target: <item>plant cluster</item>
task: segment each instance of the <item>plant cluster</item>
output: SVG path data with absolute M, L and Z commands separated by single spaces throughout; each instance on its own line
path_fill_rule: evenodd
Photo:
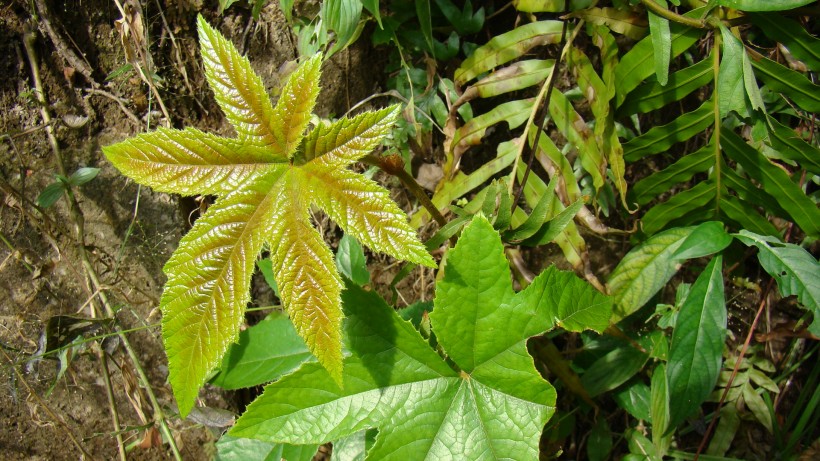
M 218 197 L 164 267 L 168 278 L 161 304 L 171 383 L 183 417 L 194 407 L 199 388 L 207 382 L 230 389 L 268 384 L 218 445 L 220 459 L 310 459 L 320 444 L 333 442 L 333 459 L 529 459 L 557 455 L 567 439 L 575 438 L 575 456 L 591 459 L 690 459 L 704 453 L 721 460 L 744 455 L 733 443 L 743 424 L 760 424 L 787 458 L 817 439 L 818 393 L 807 388 L 796 398 L 804 405 L 778 420 L 773 399 L 782 389 L 784 364 L 773 364 L 748 346 L 767 297 L 774 288 L 801 308 L 791 334 L 816 341 L 788 364 L 792 372 L 816 359 L 820 322 L 820 264 L 807 249 L 820 235 L 816 187 L 820 180 L 815 120 L 820 108 L 820 91 L 812 79 L 820 69 L 820 40 L 807 32 L 800 18 L 817 13 L 802 0 L 642 1 L 513 1 L 514 12 L 446 1 L 324 2 L 316 18 L 293 18 L 293 2 L 280 4 L 299 32 L 302 60 L 273 106 L 247 60 L 200 16 L 198 34 L 208 82 L 237 137 L 219 137 L 193 129 L 161 129 L 104 148 L 107 158 L 125 174 L 160 191 Z M 404 104 L 333 121 L 313 120 L 323 51 L 335 54 L 360 36 L 371 17 L 374 42 L 392 47 L 390 89 Z M 386 140 L 410 164 L 413 157 L 434 158 L 432 139 L 439 143 L 442 178 L 409 221 L 380 185 L 347 168 L 362 159 L 413 183 L 404 166 L 371 152 Z M 360 244 L 409 263 L 395 279 L 406 277 L 415 263 L 438 268 L 434 301 L 396 309 L 374 292 Z M 746 288 L 734 279 L 751 276 L 750 266 L 770 275 L 745 344 L 735 350 L 726 298 Z M 276 289 L 284 309 L 240 333 L 255 264 Z M 568 264 L 586 279 L 551 266 L 533 277 L 520 263 L 520 249 L 555 243 Z M 601 237 L 629 234 L 629 247 L 605 277 L 588 256 Z M 335 257 L 310 222 L 311 207 L 322 209 L 346 234 Z M 508 29 L 479 40 L 493 15 L 516 17 Z M 441 227 L 425 244 L 414 231 L 432 216 Z M 489 147 L 490 134 L 504 122 L 510 137 Z M 579 400 L 572 409 L 556 400 L 556 389 Z M 467 172 L 461 166 L 470 155 L 485 155 L 477 167 Z M 706 435 L 692 444 L 692 429 L 707 424 Z M 437 266 L 429 251 L 442 247 L 444 256 Z M 571 355 L 557 348 L 563 343 L 576 345 Z M 818 381 L 816 365 L 807 381 Z

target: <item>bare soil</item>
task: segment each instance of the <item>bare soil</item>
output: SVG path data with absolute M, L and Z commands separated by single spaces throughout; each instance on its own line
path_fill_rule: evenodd
M 102 156 L 101 147 L 162 125 L 180 128 L 188 126 L 223 134 L 231 133 L 204 80 L 194 24 L 199 11 L 246 53 L 271 92 L 280 85 L 280 68 L 295 57 L 295 40 L 277 2 L 269 2 L 256 22 L 241 3 L 218 16 L 216 3 L 198 0 L 140 2 L 146 38 L 158 78 L 159 94 L 170 118 L 166 118 L 155 96 L 133 70 L 106 81 L 106 77 L 126 65 L 126 56 L 115 22 L 121 15 L 114 2 L 106 0 L 15 0 L 0 6 L 0 253 L 0 426 L 0 459 L 116 459 L 117 445 L 100 355 L 101 341 L 90 341 L 74 349 L 66 373 L 58 378 L 59 362 L 53 357 L 31 362 L 50 318 L 62 315 L 88 317 L 91 308 L 102 310 L 100 291 L 105 292 L 116 312 L 116 323 L 124 330 L 143 328 L 127 334 L 169 424 L 184 459 L 210 459 L 220 428 L 178 418 L 167 378 L 167 363 L 162 347 L 157 306 L 164 280 L 161 268 L 196 215 L 199 203 L 142 188 L 118 173 Z M 105 340 L 110 383 L 125 445 L 131 445 L 129 459 L 170 459 L 170 452 L 155 429 L 148 430 L 154 417 L 145 389 L 140 387 L 135 366 L 118 341 Z M 322 116 L 343 114 L 358 101 L 377 91 L 382 73 L 373 69 L 383 60 L 368 46 L 356 46 L 337 55 L 325 65 L 318 113 Z M 85 251 L 102 290 L 91 283 L 79 249 L 76 218 L 64 197 L 47 210 L 35 205 L 39 193 L 61 172 L 56 152 L 49 143 L 47 128 L 53 131 L 66 174 L 85 166 L 101 168 L 100 176 L 74 190 L 84 224 Z M 201 396 L 201 405 L 241 410 L 235 398 L 206 387 Z M 47 125 L 36 96 L 33 66 L 38 70 L 52 123 Z M 85 336 L 111 334 L 108 326 Z

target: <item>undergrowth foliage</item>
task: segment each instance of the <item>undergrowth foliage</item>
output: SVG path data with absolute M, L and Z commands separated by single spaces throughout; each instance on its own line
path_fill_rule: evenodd
M 384 2 L 328 0 L 314 18 L 299 18 L 292 1 L 279 2 L 298 36 L 298 48 L 305 57 L 272 106 L 259 77 L 226 39 L 199 18 L 200 43 L 208 81 L 237 136 L 229 139 L 193 130 L 157 130 L 103 149 L 121 172 L 160 191 L 219 197 L 183 240 L 165 268 L 169 278 L 162 300 L 163 330 L 174 390 L 182 415 L 190 412 L 200 386 L 218 369 L 211 382 L 230 389 L 268 384 L 217 447 L 224 458 L 267 457 L 309 460 L 319 444 L 331 442 L 337 459 L 534 459 L 570 446 L 591 460 L 693 458 L 685 441 L 705 419 L 712 423 L 696 452 L 728 457 L 746 408 L 779 445 L 793 450 L 811 439 L 820 399 L 799 395 L 805 405 L 780 422 L 770 396 L 781 391 L 769 361 L 733 353 L 726 298 L 751 286 L 760 299 L 757 318 L 773 287 L 804 309 L 787 334 L 815 338 L 820 335 L 820 263 L 806 248 L 820 236 L 817 186 L 820 163 L 815 122 L 820 106 L 816 72 L 820 71 L 820 42 L 797 21 L 807 0 L 633 1 L 515 0 L 509 29 L 486 38 L 486 18 L 504 16 L 489 1 L 479 8 L 446 0 Z M 338 52 L 357 39 L 371 18 L 375 22 L 374 43 L 391 45 L 389 88 L 405 104 L 310 126 L 322 62 L 316 51 Z M 443 247 L 434 303 L 419 302 L 398 311 L 373 291 L 362 248 L 358 243 L 409 262 L 394 278 L 393 287 L 417 264 L 436 267 L 429 252 Z M 346 168 L 376 148 L 387 137 L 409 166 L 396 174 L 425 205 L 409 222 L 382 187 Z M 267 249 L 271 255 L 257 264 L 282 299 L 287 315 L 277 312 L 239 335 L 256 257 Z M 536 276 L 529 274 L 518 248 L 558 244 L 566 262 L 590 282 L 551 267 Z M 625 235 L 623 257 L 613 263 L 604 285 L 587 244 Z M 323 210 L 346 231 L 335 259 L 309 221 L 312 205 Z M 429 198 L 409 173 L 413 160 L 432 161 L 436 138 L 441 179 L 431 182 Z M 553 421 L 539 444 L 539 433 L 557 410 L 556 389 L 539 373 L 545 370 L 582 403 Z M 433 215 L 441 227 L 423 246 L 413 231 Z M 571 332 L 572 353 L 563 354 L 552 341 L 558 328 Z M 745 279 L 753 269 L 773 277 L 766 289 Z M 489 158 L 461 168 L 478 150 Z M 72 188 L 54 185 L 51 201 Z M 616 404 L 619 420 L 602 414 Z M 511 135 L 491 144 L 492 131 Z M 253 0 L 255 15 L 265 2 Z M 578 436 L 582 422 L 593 427 Z
M 238 137 L 224 138 L 190 128 L 183 130 L 162 129 L 103 148 L 108 159 L 125 174 L 157 190 L 187 195 L 212 194 L 219 198 L 195 224 L 164 268 L 168 278 L 161 301 L 163 337 L 169 361 L 170 378 L 182 415 L 189 413 L 200 388 L 238 334 L 249 295 L 249 284 L 257 256 L 268 244 L 281 299 L 296 329 L 336 383 L 342 385 L 341 311 L 340 296 L 342 285 L 331 254 L 319 233 L 310 225 L 310 206 L 317 205 L 346 231 L 372 249 L 433 268 L 435 264 L 406 222 L 406 217 L 380 185 L 345 168 L 377 147 L 399 112 L 396 106 L 316 126 L 305 134 L 319 90 L 321 55 L 305 60 L 288 79 L 276 105 L 272 105 L 262 83 L 245 58 L 200 16 L 198 23 L 201 49 L 209 85 Z

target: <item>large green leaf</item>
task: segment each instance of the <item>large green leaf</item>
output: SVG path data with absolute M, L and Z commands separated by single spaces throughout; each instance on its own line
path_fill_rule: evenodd
M 714 222 L 706 222 L 694 227 L 673 228 L 654 235 L 630 251 L 621 261 L 609 277 L 608 286 L 615 303 L 613 319 L 615 323 L 639 309 L 657 293 L 671 278 L 678 270 L 677 265 L 685 259 L 704 256 L 722 250 L 728 243 L 724 236 L 722 224 Z
M 274 312 L 259 323 L 241 332 L 237 342 L 233 344 L 224 357 L 218 374 L 212 379 L 211 383 L 226 389 L 236 389 L 250 387 L 271 382 L 293 371 L 304 362 L 313 359 L 304 342 L 299 336 L 287 316 L 280 312 Z
M 717 196 L 715 181 L 707 180 L 699 183 L 689 189 L 672 196 L 669 200 L 654 206 L 642 217 L 642 229 L 646 234 L 651 235 L 665 228 L 667 224 L 686 216 L 688 213 L 705 208 L 709 203 L 713 203 Z
M 259 77 L 253 73 L 247 60 L 200 16 L 197 23 L 207 78 L 226 117 L 237 132 L 238 138 L 223 138 L 193 130 L 159 130 L 104 148 L 105 155 L 119 170 L 159 190 L 189 195 L 216 194 L 217 200 L 187 234 L 165 268 L 168 278 L 161 302 L 165 347 L 169 359 L 170 381 L 183 416 L 191 410 L 199 388 L 238 336 L 247 302 L 254 261 L 266 242 L 270 245 L 273 274 L 287 312 L 311 353 L 340 381 L 342 376 L 340 280 L 330 250 L 310 222 L 310 206 L 319 205 L 349 233 L 379 252 L 434 267 L 434 263 L 385 189 L 346 168 L 378 146 L 398 114 L 398 106 L 319 126 L 304 136 L 319 90 L 321 56 L 306 60 L 289 78 L 276 105 L 272 106 Z
M 815 238 L 820 238 L 820 212 L 812 200 L 791 180 L 786 172 L 771 163 L 766 157 L 744 142 L 742 138 L 728 130 L 721 130 L 721 146 L 726 154 L 741 165 L 746 173 L 760 184 L 767 193 L 774 197 L 806 234 Z
M 256 439 L 238 438 L 225 434 L 219 440 L 216 444 L 217 453 L 215 461 L 243 461 L 252 460 L 275 461 L 311 461 L 318 450 L 318 445 L 290 445 L 264 442 Z
M 727 313 L 725 305 L 721 256 L 716 256 L 707 266 L 692 286 L 689 293 L 678 314 L 670 347 L 667 373 L 669 386 L 670 408 L 669 428 L 675 427 L 700 406 L 714 389 L 721 367 L 727 320 Z
M 774 277 L 783 296 L 795 296 L 802 305 L 813 312 L 814 320 L 810 327 L 810 331 L 816 336 L 820 336 L 820 277 L 820 265 L 816 259 L 804 249 L 796 245 L 782 242 L 772 237 L 759 235 L 742 229 L 736 237 L 747 245 L 757 247 L 759 251 L 758 258 L 763 268 Z
M 501 239 L 486 219 L 478 216 L 464 230 L 456 246 L 448 255 L 444 278 L 439 282 L 431 324 L 441 347 L 459 370 L 452 369 L 407 322 L 402 319 L 376 295 L 350 283 L 343 294 L 348 346 L 352 354 L 344 360 L 345 388 L 340 388 L 319 365 L 308 363 L 291 375 L 267 386 L 262 396 L 252 403 L 231 431 L 232 435 L 286 443 L 323 443 L 372 427 L 380 430 L 367 459 L 531 459 L 538 456 L 538 435 L 554 410 L 555 390 L 540 377 L 526 348 L 527 338 L 559 325 L 576 332 L 586 328 L 604 329 L 608 323 L 610 304 L 607 298 L 573 275 L 552 268 L 539 275 L 525 291 L 514 293 Z

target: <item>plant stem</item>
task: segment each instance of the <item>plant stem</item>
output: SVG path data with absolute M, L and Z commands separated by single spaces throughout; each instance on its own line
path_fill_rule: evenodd
M 447 221 L 438 209 L 429 198 L 424 190 L 412 176 L 404 169 L 404 165 L 388 166 L 382 157 L 377 156 L 373 154 L 369 154 L 362 159 L 363 162 L 380 168 L 384 171 L 398 178 L 402 183 L 419 201 L 441 227 L 447 224 Z
M 115 319 L 115 313 L 97 273 L 90 260 L 86 249 L 84 231 L 84 217 L 71 188 L 67 188 L 67 194 L 69 213 L 75 228 L 77 243 L 77 250 L 86 274 L 87 282 L 92 291 L 99 291 L 98 295 L 104 307 L 106 315 Z M 29 32 L 24 38 L 24 43 L 32 72 L 37 98 L 40 105 L 41 115 L 46 125 L 46 132 L 60 174 L 67 177 L 68 175 L 54 131 L 38 69 L 37 58 L 34 48 L 34 32 Z M 167 439 L 176 460 L 181 460 L 181 456 L 160 405 L 148 379 L 133 348 L 125 335 L 120 332 L 117 325 L 118 335 L 132 362 L 139 377 L 143 383 L 153 408 L 154 418 L 159 424 Z M 111 410 L 115 420 L 114 425 L 116 429 L 119 425 L 116 408 L 112 406 Z M 116 434 L 117 442 L 120 447 L 124 445 L 121 433 L 117 430 Z M 107 360 L 105 353 L 100 348 L 100 356 L 101 362 Z M 92 304 L 91 312 L 92 318 L 97 316 L 96 309 Z M 106 380 L 106 387 L 112 386 L 110 380 Z M 124 457 L 124 449 L 119 450 Z M 107 391 L 113 394 L 113 390 L 107 389 Z
M 691 27 L 703 29 L 710 27 L 706 20 L 699 20 L 680 15 L 656 3 L 652 0 L 641 0 L 641 3 L 648 9 L 659 16 L 669 20 L 675 22 Z

